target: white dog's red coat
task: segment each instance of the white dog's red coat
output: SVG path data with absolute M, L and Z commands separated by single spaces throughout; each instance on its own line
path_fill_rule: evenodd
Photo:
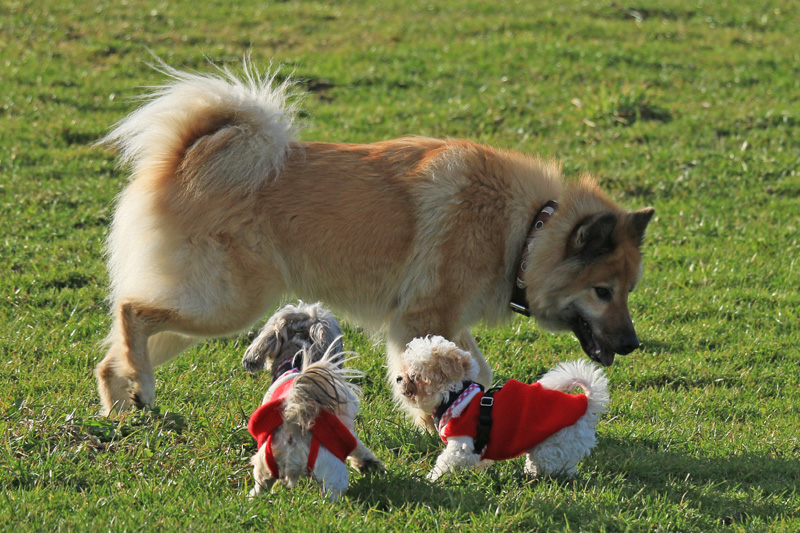
M 512 379 L 493 394 L 493 405 L 491 411 L 492 424 L 486 447 L 482 450 L 475 450 L 483 459 L 496 460 L 510 459 L 522 455 L 565 427 L 573 426 L 586 412 L 589 403 L 585 394 L 575 395 L 555 390 L 544 389 L 540 383 L 526 384 Z M 479 390 L 446 419 L 441 426 L 437 428 L 442 439 L 446 444 L 449 438 L 460 436 L 468 436 L 474 440 L 477 436 L 483 391 Z
M 263 451 L 266 463 L 273 477 L 278 479 L 282 477 L 272 449 L 272 435 L 283 423 L 283 410 L 286 398 L 292 389 L 295 382 L 293 375 L 297 373 L 297 368 L 289 371 L 279 378 L 282 382 L 274 391 L 269 401 L 258 408 L 251 416 L 248 423 L 248 430 L 257 442 L 258 449 Z M 358 441 L 351 431 L 342 423 L 336 415 L 324 409 L 320 410 L 310 429 L 312 436 L 307 463 L 307 467 L 309 474 L 313 473 L 320 447 L 323 446 L 344 464 L 347 457 L 356 449 Z
M 596 425 L 608 402 L 608 382 L 601 368 L 583 360 L 560 364 L 531 386 L 512 380 L 492 396 L 496 402 L 488 414 L 481 405 L 484 395 L 475 381 L 478 366 L 469 354 L 441 336 L 429 336 L 412 340 L 403 354 L 399 373 L 394 381 L 396 395 L 411 406 L 432 414 L 441 428 L 446 445 L 427 477 L 433 482 L 452 470 L 485 466 L 493 459 L 508 459 L 526 453 L 526 471 L 533 474 L 574 474 L 579 461 L 588 455 L 596 441 Z M 485 436 L 487 413 L 493 420 L 487 442 Z M 577 395 L 565 394 L 578 386 L 585 394 Z M 482 433 L 477 430 L 478 422 L 484 422 Z

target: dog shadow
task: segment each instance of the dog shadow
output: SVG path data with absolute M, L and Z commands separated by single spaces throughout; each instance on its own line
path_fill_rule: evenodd
M 442 449 L 439 438 L 415 427 L 398 438 L 388 438 L 384 444 L 392 456 L 380 458 L 385 459 L 386 473 L 361 476 L 357 474 L 351 476 L 351 482 L 347 497 L 367 509 L 386 511 L 395 510 L 405 506 L 416 506 L 422 504 L 431 509 L 445 508 L 450 509 L 465 505 L 481 508 L 492 501 L 491 495 L 485 490 L 485 486 L 472 478 L 478 474 L 468 471 L 451 474 L 446 482 L 431 483 L 425 477 Z
M 346 497 L 367 509 L 388 512 L 405 507 L 423 504 L 431 510 L 442 509 L 454 509 L 463 506 L 467 508 L 485 508 L 492 500 L 491 495 L 479 484 L 462 477 L 462 482 L 457 482 L 458 478 L 452 478 L 446 483 L 431 483 L 418 474 L 409 474 L 405 468 L 395 469 L 390 467 L 385 474 L 351 478 L 351 484 Z
M 675 506 L 718 511 L 718 523 L 723 526 L 748 521 L 760 521 L 768 524 L 787 512 L 782 495 L 800 483 L 800 461 L 783 459 L 756 453 L 743 453 L 732 456 L 704 455 L 695 456 L 662 449 L 664 444 L 644 438 L 625 439 L 603 438 L 590 456 L 578 468 L 585 472 L 580 483 L 585 491 L 599 493 L 610 490 L 628 502 L 666 501 Z M 431 483 L 424 479 L 425 471 L 419 472 L 420 463 L 428 464 L 440 450 L 436 442 L 425 435 L 419 434 L 407 441 L 394 448 L 398 460 L 387 466 L 387 474 L 352 477 L 348 498 L 365 508 L 385 511 L 422 504 L 431 509 L 481 509 L 496 503 L 497 494 L 503 493 L 509 483 L 551 482 L 549 477 L 535 479 L 523 474 L 521 463 L 512 465 L 503 472 L 494 467 L 482 472 L 467 471 L 449 476 L 447 482 Z M 588 517 L 597 512 L 595 501 L 584 511 Z M 580 502 L 571 502 L 573 506 L 581 506 Z
M 662 450 L 664 444 L 644 438 L 634 439 L 601 439 L 585 466 L 603 474 L 589 481 L 588 486 L 601 491 L 611 477 L 624 497 L 641 500 L 654 499 L 666 499 L 676 505 L 687 505 L 699 509 L 718 509 L 722 512 L 717 518 L 723 526 L 746 520 L 758 519 L 769 524 L 778 516 L 787 512 L 783 497 L 777 497 L 795 489 L 800 481 L 800 461 L 777 458 L 768 455 L 748 452 L 727 456 L 709 454 L 694 456 L 679 452 Z

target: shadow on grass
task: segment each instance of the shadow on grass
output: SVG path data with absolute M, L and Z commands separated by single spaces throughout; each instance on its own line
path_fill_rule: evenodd
M 351 485 L 347 497 L 362 504 L 364 508 L 386 512 L 392 511 L 405 507 L 413 507 L 422 504 L 431 509 L 441 509 L 456 510 L 460 508 L 471 509 L 486 507 L 492 500 L 491 496 L 484 487 L 477 484 L 470 486 L 463 484 L 441 483 L 433 484 L 422 478 L 402 471 L 389 471 L 386 475 L 351 478 Z
M 470 483 L 470 477 L 474 473 L 465 473 L 463 477 L 457 475 L 452 477 L 445 483 L 430 483 L 424 478 L 428 471 L 432 467 L 436 457 L 442 450 L 442 444 L 439 438 L 420 429 L 403 425 L 404 430 L 392 435 L 385 435 L 383 445 L 392 457 L 381 457 L 386 463 L 387 473 L 383 475 L 363 476 L 354 475 L 351 479 L 351 486 L 348 492 L 348 497 L 361 503 L 364 508 L 386 512 L 407 506 L 414 507 L 421 505 L 432 509 L 445 508 L 449 510 L 478 508 L 491 502 L 491 493 L 487 491 L 485 485 L 474 482 Z
M 579 467 L 583 473 L 576 479 L 554 478 L 535 479 L 523 474 L 522 461 L 516 460 L 510 465 L 497 464 L 482 473 L 465 472 L 448 477 L 446 481 L 433 484 L 424 479 L 425 468 L 419 469 L 420 464 L 431 465 L 439 449 L 434 440 L 418 433 L 397 445 L 397 461 L 385 476 L 353 477 L 348 497 L 366 510 L 389 512 L 405 508 L 455 511 L 470 514 L 501 505 L 507 510 L 514 508 L 505 500 L 515 487 L 528 494 L 517 517 L 522 527 L 528 520 L 533 528 L 544 515 L 564 526 L 589 520 L 600 524 L 634 516 L 639 520 L 661 520 L 663 513 L 681 509 L 687 512 L 684 525 L 715 527 L 736 524 L 748 527 L 772 523 L 779 518 L 793 516 L 787 502 L 794 501 L 800 477 L 800 461 L 756 453 L 744 453 L 728 456 L 698 453 L 692 454 L 663 450 L 663 443 L 648 439 L 602 439 L 592 456 Z M 577 489 L 587 496 L 570 498 L 569 493 Z
M 768 523 L 790 511 L 784 502 L 800 483 L 800 461 L 747 452 L 729 456 L 704 455 L 696 456 L 674 451 L 664 451 L 661 443 L 647 439 L 603 439 L 591 458 L 598 471 L 620 480 L 621 484 L 618 488 L 628 498 L 638 497 L 665 500 L 677 505 L 703 509 L 706 513 L 716 510 L 720 524 L 727 525 L 735 522 L 756 520 Z M 600 490 L 608 480 L 589 483 Z

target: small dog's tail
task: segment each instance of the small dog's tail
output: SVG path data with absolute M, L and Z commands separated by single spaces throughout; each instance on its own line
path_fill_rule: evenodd
M 361 393 L 360 388 L 349 381 L 364 375 L 360 371 L 343 367 L 342 352 L 336 353 L 331 346 L 320 361 L 315 362 L 311 361 L 311 351 L 305 350 L 306 360 L 300 373 L 295 379 L 294 386 L 285 400 L 283 414 L 285 423 L 295 425 L 306 431 L 316 418 L 320 409 L 325 409 L 336 415 L 344 415 L 354 417 L 358 408 L 358 399 Z
M 602 367 L 586 360 L 581 360 L 559 363 L 555 368 L 545 374 L 539 381 L 543 388 L 565 392 L 569 392 L 578 387 L 582 388 L 588 399 L 588 413 L 599 414 L 605 411 L 609 401 L 608 380 Z
M 289 103 L 293 85 L 290 81 L 276 82 L 276 74 L 260 75 L 245 58 L 243 75 L 238 77 L 225 68 L 220 68 L 218 74 L 206 75 L 183 72 L 159 62 L 155 68 L 171 78 L 171 82 L 159 87 L 151 94 L 143 97 L 147 102 L 119 123 L 100 143 L 115 146 L 119 151 L 120 163 L 132 165 L 132 179 L 150 179 L 157 190 L 159 183 L 180 179 L 182 186 L 199 191 L 235 189 L 251 190 L 263 180 L 275 177 L 283 166 L 296 132 L 294 107 Z

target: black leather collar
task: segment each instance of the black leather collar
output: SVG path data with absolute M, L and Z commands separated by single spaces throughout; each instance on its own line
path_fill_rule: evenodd
M 529 252 L 534 240 L 536 231 L 544 225 L 558 208 L 558 203 L 554 200 L 549 200 L 537 213 L 532 222 L 520 257 L 520 261 L 513 282 L 511 299 L 509 305 L 512 310 L 527 317 L 531 316 L 529 303 L 526 296 L 525 291 L 526 284 L 523 279 L 525 272 L 529 266 L 527 262 Z

